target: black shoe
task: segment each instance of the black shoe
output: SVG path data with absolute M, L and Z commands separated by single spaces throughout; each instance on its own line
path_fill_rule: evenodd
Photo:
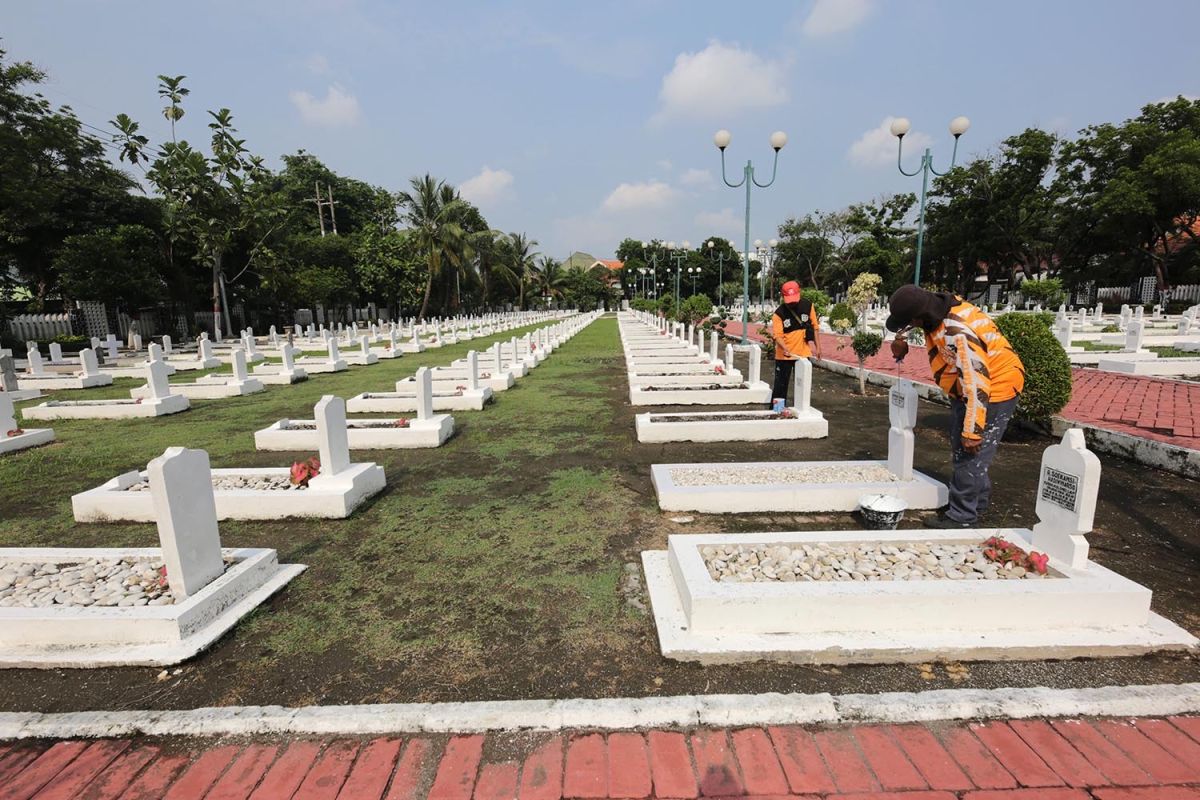
M 969 529 L 977 527 L 975 522 L 961 522 L 953 519 L 945 515 L 939 514 L 938 516 L 926 519 L 922 522 L 926 528 L 937 529 Z

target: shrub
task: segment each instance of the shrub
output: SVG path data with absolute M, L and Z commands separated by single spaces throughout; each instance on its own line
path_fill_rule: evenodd
M 1115 324 L 1108 324 L 1103 326 L 1101 330 L 1102 333 L 1120 333 L 1121 331 L 1119 325 Z
M 859 393 L 865 395 L 865 361 L 879 352 L 883 344 L 883 337 L 877 333 L 861 331 L 854 334 L 851 340 L 850 345 L 856 356 L 858 363 Z
M 709 317 L 712 312 L 712 300 L 705 295 L 699 294 L 687 298 L 681 304 L 679 316 L 679 320 L 686 323 L 696 323 Z
M 1070 400 L 1072 380 L 1070 362 L 1067 355 L 1048 328 L 1030 315 L 1011 313 L 996 317 L 995 322 L 1023 362 L 1026 374 L 1024 391 L 1020 397 L 1017 408 L 1017 418 L 1041 424 L 1048 424 L 1051 417 L 1061 411 Z
M 1026 280 L 1017 287 L 1023 298 L 1036 303 L 1040 302 L 1044 307 L 1057 306 L 1064 302 L 1067 297 L 1061 280 L 1056 278 Z
M 802 298 L 807 300 L 812 304 L 815 311 L 820 317 L 824 317 L 832 303 L 831 297 L 824 291 L 817 289 L 810 289 L 806 288 L 802 290 Z
M 1047 328 L 1053 328 L 1056 317 L 1055 313 L 1045 311 L 1040 312 L 1035 312 L 1029 315 L 1033 318 L 1038 320 Z
M 847 328 L 853 328 L 857 323 L 857 315 L 846 302 L 840 302 L 833 306 L 828 317 L 828 324 L 833 330 L 838 330 L 839 326 L 836 324 L 838 320 L 844 320 L 848 323 Z

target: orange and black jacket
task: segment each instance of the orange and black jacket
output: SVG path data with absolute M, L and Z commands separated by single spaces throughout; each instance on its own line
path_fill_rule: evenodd
M 989 405 L 1011 399 L 1020 394 L 1024 386 L 1025 372 L 1021 360 L 991 318 L 970 302 L 958 300 L 940 326 L 926 337 L 929 358 L 934 380 L 947 395 L 966 403 L 966 411 L 962 433 L 963 440 L 977 441 L 981 439 L 986 423 Z
M 775 360 L 793 360 L 807 357 L 811 355 L 809 343 L 815 341 L 819 326 L 817 315 L 810 302 L 802 298 L 797 303 L 780 305 L 772 317 L 771 324 L 772 334 L 776 343 Z

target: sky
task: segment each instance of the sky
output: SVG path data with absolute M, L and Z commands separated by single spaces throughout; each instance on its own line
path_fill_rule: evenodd
M 769 239 L 784 219 L 904 191 L 919 192 L 921 179 L 900 176 L 888 123 L 893 116 L 911 118 L 912 131 L 905 139 L 906 169 L 916 168 L 923 147 L 931 147 L 936 168 L 947 168 L 953 143 L 947 124 L 959 114 L 971 118 L 958 158 L 991 153 L 1003 139 L 1033 125 L 1071 135 L 1087 125 L 1135 117 L 1142 105 L 1181 94 L 1200 97 L 1199 3 L 1194 0 L 829 0 L 714 2 L 703 0 L 472 2 L 386 2 L 379 0 L 194 0 L 187 3 L 114 0 L 3 0 L 0 36 L 10 59 L 33 61 L 50 74 L 42 92 L 54 102 L 70 104 L 85 123 L 104 129 L 118 112 L 131 114 L 155 142 L 170 135 L 155 88 L 157 74 L 186 75 L 190 94 L 180 136 L 206 143 L 205 110 L 228 107 L 250 150 L 277 167 L 281 155 L 305 149 L 339 172 L 395 191 L 426 171 L 459 187 L 497 229 L 527 232 L 545 254 L 562 258 L 575 249 L 610 258 L 623 237 L 700 242 L 711 235 L 742 243 L 746 192 L 725 187 L 712 134 L 723 127 L 733 134 L 725 165 L 736 184 L 748 159 L 762 184 L 771 178 L 771 132 L 787 132 L 774 185 L 753 191 L 751 238 Z

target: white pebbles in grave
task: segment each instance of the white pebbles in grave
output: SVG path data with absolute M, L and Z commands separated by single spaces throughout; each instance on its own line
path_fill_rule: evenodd
M 1053 572 L 1044 576 L 1017 566 L 1005 567 L 984 557 L 982 543 L 962 544 L 906 543 L 901 546 L 882 543 L 833 544 L 817 543 L 800 545 L 731 545 L 701 546 L 700 551 L 711 578 L 723 582 L 873 581 L 956 580 L 1008 580 L 1053 577 Z
M 292 484 L 289 476 L 263 475 L 235 475 L 214 477 L 212 483 L 214 488 L 220 490 L 248 489 L 255 490 L 284 491 L 300 491 L 306 489 L 306 486 Z M 143 480 L 126 487 L 125 491 L 142 492 L 150 492 L 150 486 L 148 480 Z
M 175 600 L 162 572 L 162 559 L 112 558 L 98 558 L 69 563 L 32 562 L 20 563 L 8 562 L 0 565 L 0 607 L 40 608 L 58 606 L 89 607 L 161 606 L 173 604 Z
M 896 482 L 899 478 L 882 463 L 850 464 L 825 463 L 809 465 L 767 465 L 747 468 L 713 467 L 682 467 L 671 470 L 671 479 L 676 486 L 734 485 L 804 484 L 843 484 Z

